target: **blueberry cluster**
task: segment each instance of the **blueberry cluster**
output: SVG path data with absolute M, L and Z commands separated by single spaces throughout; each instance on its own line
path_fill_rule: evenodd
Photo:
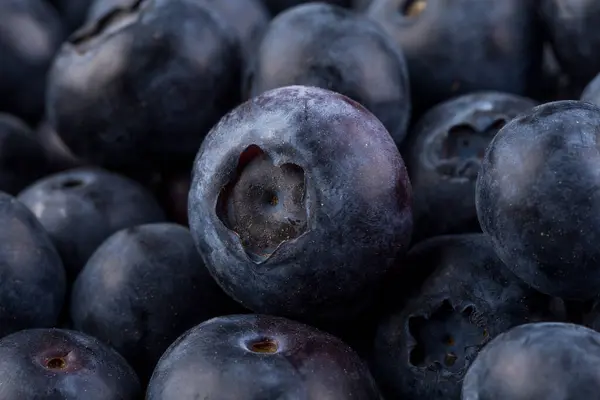
M 600 0 L 91 0 L 0 0 L 0 400 L 594 400 L 600 393 L 600 193 L 600 36 Z

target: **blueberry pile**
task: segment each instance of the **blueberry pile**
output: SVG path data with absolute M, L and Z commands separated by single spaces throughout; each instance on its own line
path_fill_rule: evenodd
M 599 0 L 103 0 L 0 0 L 0 400 L 595 400 L 600 394 L 600 7 Z

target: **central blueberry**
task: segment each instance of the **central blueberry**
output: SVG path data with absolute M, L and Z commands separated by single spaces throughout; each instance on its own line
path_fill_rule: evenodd
M 412 230 L 411 189 L 404 163 L 393 139 L 382 123 L 364 107 L 339 93 L 315 87 L 289 86 L 262 93 L 231 111 L 209 133 L 196 158 L 189 198 L 189 224 L 195 243 L 212 275 L 229 295 L 254 312 L 282 316 L 322 326 L 354 319 L 372 306 L 377 298 L 382 281 L 399 256 L 407 250 Z

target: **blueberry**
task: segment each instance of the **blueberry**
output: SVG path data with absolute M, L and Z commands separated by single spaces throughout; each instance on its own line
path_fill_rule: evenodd
M 597 106 L 600 106 L 600 73 L 593 79 L 592 79 L 584 89 L 581 95 L 581 100 L 587 102 L 593 103 Z
M 66 290 L 65 273 L 60 257 L 47 233 L 39 222 L 29 210 L 12 196 L 0 192 L 0 253 L 0 338 L 22 329 L 44 327 L 51 327 L 57 323 L 63 304 Z
M 75 282 L 71 298 L 71 316 L 75 329 L 99 338 L 114 348 L 127 359 L 143 380 L 149 378 L 159 358 L 171 343 L 187 330 L 204 321 L 217 316 L 240 311 L 240 307 L 224 294 L 205 268 L 187 228 L 168 222 L 142 225 L 122 230 L 112 235 L 100 246 L 87 263 Z
M 593 216 L 600 212 L 600 160 L 598 137 L 600 129 L 600 109 L 591 104 L 575 101 L 560 101 L 539 106 L 508 123 L 491 142 L 484 157 L 476 188 L 476 204 L 478 217 L 483 231 L 491 236 L 497 253 L 510 270 L 526 282 L 544 293 L 573 300 L 587 300 L 598 295 L 600 282 L 600 248 L 596 245 L 600 239 L 600 225 Z
M 435 235 L 475 232 L 480 231 L 475 205 L 475 182 L 486 147 L 501 127 L 518 115 L 533 108 L 536 104 L 533 100 L 499 92 L 479 92 L 458 97 L 440 104 L 427 112 L 410 132 L 407 147 L 403 149 L 414 192 L 415 199 L 413 209 L 415 224 L 414 240 L 422 240 Z
M 218 119 L 239 101 L 239 76 L 240 52 L 237 39 L 220 17 L 201 3 L 184 0 L 138 0 L 131 7 L 112 13 L 78 31 L 62 47 L 53 63 L 48 85 L 47 108 L 50 121 L 66 145 L 78 156 L 100 166 L 122 171 L 151 169 L 155 170 L 188 168 L 204 136 Z
M 490 240 L 484 234 L 468 234 L 442 236 L 424 241 L 409 251 L 405 265 L 406 279 L 412 279 L 401 283 L 414 285 L 412 294 L 402 307 L 392 312 L 381 320 L 376 337 L 374 355 L 374 372 L 380 386 L 391 399 L 415 399 L 440 400 L 455 399 L 460 396 L 461 382 L 467 370 L 479 351 L 490 339 L 512 327 L 527 322 L 548 317 L 548 298 L 539 294 L 523 283 L 505 268 L 495 254 Z M 416 287 L 418 280 L 408 272 L 413 272 L 423 275 L 431 273 L 422 284 Z M 404 292 L 405 288 L 399 285 L 396 292 Z
M 600 69 L 600 60 L 596 55 L 595 49 L 600 45 L 600 33 L 596 28 L 600 21 L 600 2 L 585 0 L 539 0 L 539 11 L 545 25 L 545 30 L 552 45 L 555 54 L 562 68 L 574 81 L 582 86 L 594 78 Z
M 465 377 L 462 392 L 462 400 L 518 400 L 541 399 L 564 400 L 587 399 L 595 398 L 600 390 L 600 383 L 597 372 L 597 367 L 600 363 L 600 333 L 578 325 L 566 323 L 532 323 L 516 327 L 492 340 L 481 352 L 472 365 Z
M 249 56 L 253 53 L 261 38 L 263 33 L 269 22 L 271 17 L 269 12 L 261 0 L 189 0 L 200 4 L 204 4 L 210 7 L 222 17 L 231 27 L 237 35 L 245 55 Z M 113 12 L 120 12 L 117 10 L 129 7 L 138 0 L 93 0 L 88 15 L 88 21 L 95 21 Z
M 45 150 L 42 144 L 31 130 L 22 120 L 10 115 L 0 113 L 0 190 L 10 194 L 15 195 L 21 190 L 28 185 L 47 174 L 52 172 L 53 166 L 49 155 Z
M 278 14 L 285 10 L 293 7 L 299 5 L 307 3 L 314 2 L 314 0 L 261 0 L 266 5 L 270 12 L 274 15 Z M 342 6 L 349 6 L 352 0 L 322 0 L 319 2 L 332 4 Z
M 352 318 L 369 307 L 383 276 L 394 262 L 394 257 L 404 252 L 409 241 L 412 227 L 411 190 L 403 161 L 391 137 L 380 122 L 362 106 L 346 97 L 324 89 L 293 86 L 269 91 L 239 106 L 222 119 L 207 136 L 196 158 L 189 200 L 189 215 L 191 232 L 208 268 L 228 294 L 255 312 L 280 315 L 307 321 L 332 321 Z
M 50 235 L 63 260 L 68 276 L 71 280 L 75 278 L 93 252 L 111 234 L 121 229 L 145 223 L 163 221 L 165 218 L 162 210 L 150 193 L 136 182 L 117 174 L 93 167 L 85 167 L 51 175 L 34 183 L 19 194 L 18 199 L 32 211 Z
M 59 17 L 55 10 L 43 0 L 2 0 L 0 4 L 0 111 L 11 113 L 23 118 L 30 123 L 35 123 L 42 117 L 46 82 L 46 75 L 52 60 L 64 37 L 63 28 Z
M 186 332 L 163 355 L 153 375 L 147 391 L 147 400 L 193 399 L 212 399 L 223 398 L 240 400 L 251 399 L 344 399 L 381 400 L 380 395 L 367 367 L 355 353 L 339 339 L 309 326 L 279 317 L 259 315 L 233 315 L 210 320 Z
M 367 12 L 369 16 L 380 23 L 406 55 L 410 77 L 413 101 L 418 114 L 436 104 L 459 95 L 481 90 L 498 91 L 522 95 L 534 95 L 540 87 L 542 52 L 543 47 L 538 18 L 536 12 L 535 1 L 509 0 L 496 1 L 492 0 L 374 0 Z
M 245 58 L 251 58 L 254 54 L 271 19 L 271 15 L 261 0 L 195 0 L 193 1 L 203 2 L 210 6 L 216 12 L 229 24 L 236 34 L 240 41 Z
M 142 394 L 139 382 L 132 369 L 119 354 L 96 339 L 78 332 L 58 329 L 32 329 L 21 331 L 0 339 L 0 386 L 3 399 L 34 400 L 43 399 L 78 400 L 138 400 Z
M 405 136 L 410 114 L 410 96 L 407 67 L 404 57 L 391 38 L 374 22 L 363 16 L 335 5 L 314 3 L 294 7 L 284 12 L 272 21 L 262 41 L 253 65 L 247 73 L 249 98 L 269 90 L 290 85 L 301 85 L 321 87 L 343 94 L 362 104 L 378 118 L 399 145 Z

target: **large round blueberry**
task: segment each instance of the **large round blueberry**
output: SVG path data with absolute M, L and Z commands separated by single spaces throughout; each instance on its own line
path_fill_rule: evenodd
M 24 122 L 13 116 L 6 114 L 0 113 L 0 190 L 10 194 L 15 195 L 21 190 L 34 181 L 53 171 L 54 166 L 48 152 L 45 149 L 41 142 Z
M 393 41 L 376 23 L 361 15 L 334 5 L 315 3 L 290 8 L 272 21 L 263 39 L 253 64 L 247 72 L 248 97 L 253 97 L 268 90 L 289 85 L 302 85 L 322 87 L 345 95 L 360 103 L 372 112 L 384 125 L 399 146 L 404 138 L 410 116 L 410 96 L 407 67 L 403 54 Z
M 90 256 L 105 239 L 118 230 L 145 223 L 156 222 L 165 220 L 163 211 L 149 192 L 136 182 L 123 176 L 94 167 L 84 167 L 51 175 L 36 182 L 19 194 L 18 199 L 33 212 L 49 234 L 61 255 L 70 279 L 74 279 L 83 267 Z
M 539 12 L 545 24 L 545 31 L 551 44 L 562 69 L 573 79 L 575 83 L 582 87 L 597 75 L 600 70 L 600 60 L 597 56 L 595 50 L 600 44 L 600 31 L 596 28 L 600 22 L 600 3 L 596 1 L 584 0 L 539 0 Z
M 44 0 L 2 0 L 0 4 L 0 111 L 11 113 L 25 119 L 30 123 L 36 122 L 42 117 L 46 84 L 46 76 L 52 60 L 63 39 L 64 34 L 60 19 L 54 8 Z
M 239 76 L 240 52 L 237 38 L 223 19 L 200 1 L 174 0 L 138 0 L 131 6 L 112 13 L 78 31 L 62 47 L 54 61 L 48 84 L 47 109 L 49 119 L 64 142 L 75 154 L 95 164 L 121 170 L 158 170 L 188 168 L 204 136 L 219 119 L 239 101 Z
M 405 266 L 404 280 L 395 288 L 397 294 L 405 293 L 409 284 L 412 292 L 404 306 L 393 311 L 381 321 L 376 337 L 374 355 L 375 375 L 381 388 L 390 399 L 439 400 L 457 399 L 460 395 L 461 383 L 468 368 L 480 350 L 490 339 L 514 326 L 549 316 L 548 309 L 548 298 L 536 292 L 507 270 L 495 254 L 490 240 L 483 234 L 441 236 L 425 241 L 414 247 L 408 254 Z M 417 277 L 426 275 L 431 274 L 421 285 Z
M 438 235 L 445 234 L 476 232 L 480 230 L 475 207 L 475 183 L 486 147 L 501 127 L 519 114 L 532 108 L 537 104 L 532 100 L 513 95 L 496 92 L 480 92 L 462 96 L 443 103 L 433 108 L 424 115 L 409 134 L 407 146 L 403 149 L 414 193 L 414 208 L 415 230 L 413 240 L 421 240 Z
M 306 325 L 282 318 L 262 315 L 233 315 L 210 320 L 186 332 L 163 355 L 151 379 L 147 393 L 147 400 L 211 399 L 223 398 L 241 400 L 270 399 L 292 399 L 381 400 L 380 395 L 368 369 L 355 352 L 340 340 L 333 336 Z
M 578 325 L 563 323 L 532 323 L 516 327 L 492 340 L 480 353 L 470 368 L 463 383 L 462 400 L 519 400 L 542 399 L 562 400 L 591 399 L 597 397 L 600 390 L 600 380 L 598 376 L 598 366 L 600 362 L 600 333 Z
M 143 380 L 148 379 L 160 357 L 170 344 L 188 329 L 208 319 L 241 310 L 240 306 L 224 294 L 205 268 L 188 230 L 184 227 L 168 223 L 158 223 L 137 226 L 119 231 L 106 240 L 97 250 L 87 263 L 75 282 L 71 298 L 71 316 L 75 329 L 87 333 L 108 343 L 127 359 Z
M 270 91 L 243 104 L 224 117 L 207 136 L 196 158 L 189 200 L 189 214 L 191 231 L 208 268 L 227 292 L 247 307 L 257 312 L 295 317 L 304 320 L 332 320 L 353 317 L 368 307 L 383 276 L 409 243 L 412 228 L 411 191 L 404 163 L 390 135 L 376 118 L 357 103 L 339 94 L 319 88 L 293 86 Z
M 57 322 L 65 299 L 66 285 L 65 272 L 60 257 L 48 235 L 41 224 L 27 208 L 13 197 L 1 192 L 0 194 L 0 337 L 22 329 L 54 326 Z
M 527 283 L 548 294 L 571 299 L 590 299 L 600 294 L 600 222 L 596 216 L 600 214 L 600 155 L 599 151 L 600 109 L 591 104 L 575 101 L 564 101 L 541 105 L 508 123 L 496 136 L 487 149 L 477 183 L 476 196 L 477 213 L 483 230 L 491 236 L 496 251 L 507 267 Z
M 456 96 L 476 91 L 489 90 L 532 96 L 540 87 L 543 43 L 537 16 L 536 2 L 527 0 L 374 0 L 367 12 L 369 16 L 379 22 L 394 39 L 406 56 L 410 75 L 413 103 L 419 114 L 435 104 Z
M 21 331 L 0 339 L 0 392 L 3 399 L 35 400 L 44 399 L 77 400 L 139 400 L 142 393 L 137 377 L 131 368 L 119 354 L 96 339 L 78 332 L 58 329 L 32 329 Z

